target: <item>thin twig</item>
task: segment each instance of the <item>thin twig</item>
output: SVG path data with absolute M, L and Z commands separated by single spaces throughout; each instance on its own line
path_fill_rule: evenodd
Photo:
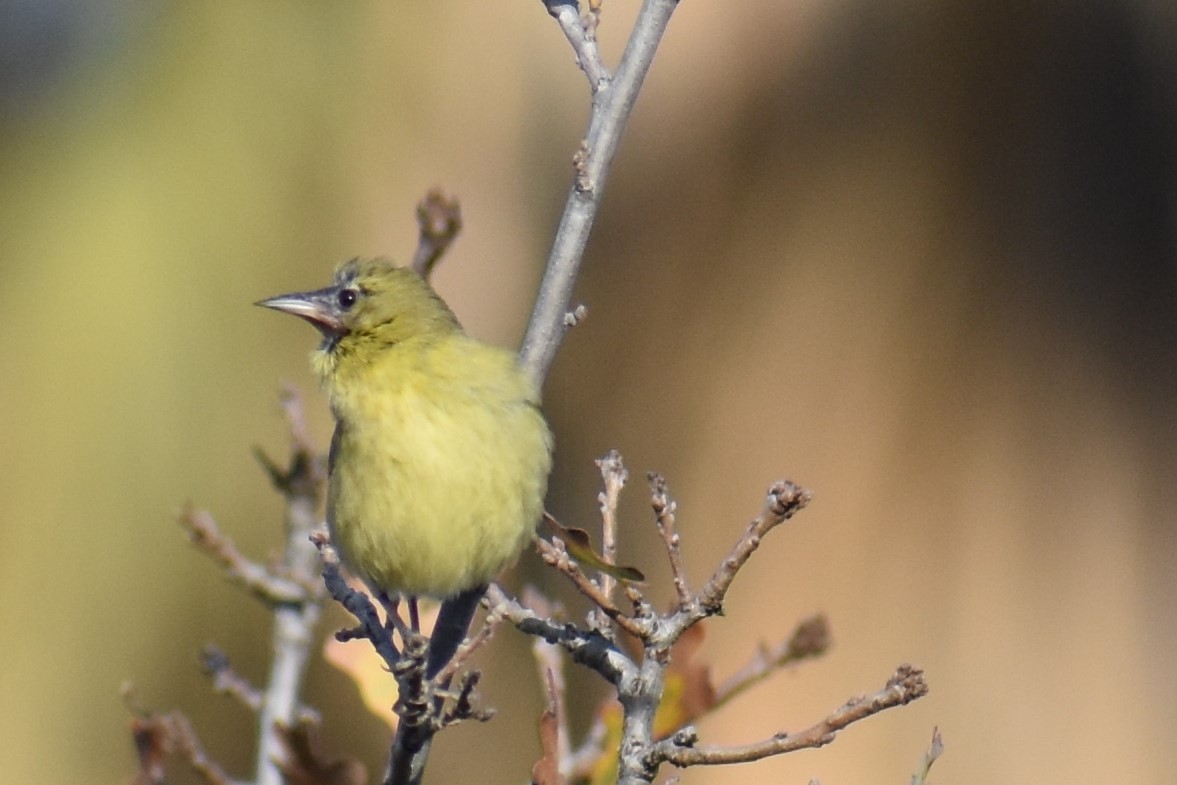
M 317 454 L 316 446 L 310 439 L 305 419 L 301 395 L 297 387 L 287 384 L 282 387 L 279 399 L 288 428 L 293 450 L 297 458 L 314 458 Z M 321 461 L 312 461 L 318 465 L 307 472 L 307 478 L 313 486 L 325 480 L 325 467 Z M 309 486 L 302 492 L 310 494 L 316 493 L 319 489 Z
M 206 645 L 200 655 L 201 666 L 205 673 L 213 679 L 213 688 L 217 693 L 229 696 L 245 707 L 258 712 L 263 706 L 264 694 L 245 678 L 235 671 L 226 655 L 214 646 Z M 319 713 L 306 705 L 300 705 L 296 711 L 298 724 L 318 724 L 321 720 Z
M 189 507 L 181 511 L 179 521 L 193 544 L 220 564 L 229 580 L 244 588 L 257 598 L 271 606 L 304 602 L 312 594 L 303 583 L 276 574 L 264 566 L 245 557 L 237 548 L 232 539 L 223 533 L 210 512 Z
M 134 718 L 132 725 L 132 733 L 140 763 L 139 771 L 133 781 L 133 785 L 163 785 L 165 778 L 164 760 L 171 755 L 180 755 L 206 785 L 239 785 L 238 781 L 234 780 L 214 761 L 209 758 L 187 717 L 179 711 L 165 714 L 151 714 Z
M 665 478 L 659 474 L 651 472 L 647 475 L 652 491 L 651 501 L 655 514 L 658 531 L 662 537 L 670 565 L 672 577 L 680 609 L 686 606 L 692 598 L 680 549 L 680 538 L 676 525 L 676 503 L 670 498 Z
M 911 779 L 911 785 L 925 785 L 928 775 L 933 764 L 941 755 L 944 749 L 943 742 L 938 727 L 933 729 L 932 739 L 929 747 L 922 759 L 919 767 Z
M 822 655 L 828 650 L 830 643 L 829 625 L 825 616 L 819 614 L 803 621 L 797 626 L 791 636 L 770 649 L 761 646 L 750 661 L 730 676 L 716 689 L 713 708 L 717 708 L 766 678 L 776 671 L 804 660 Z
M 479 707 L 474 699 L 477 695 L 476 688 L 481 679 L 482 673 L 476 670 L 464 671 L 458 678 L 458 686 L 445 692 L 449 702 L 440 717 L 438 725 L 439 730 L 469 720 L 485 722 L 495 717 L 495 709 Z
M 213 687 L 215 691 L 233 698 L 242 705 L 254 711 L 260 710 L 264 699 L 261 691 L 241 676 L 232 668 L 226 655 L 218 649 L 207 644 L 201 652 L 200 658 L 202 670 L 213 679 Z
M 368 639 L 380 657 L 391 670 L 400 661 L 401 653 L 394 644 L 388 630 L 380 618 L 375 606 L 367 595 L 350 587 L 342 577 L 339 556 L 333 547 L 325 530 L 318 530 L 311 537 L 312 543 L 318 548 L 322 561 L 324 582 L 330 596 L 356 618 L 360 623 L 359 627 L 335 634 L 338 640 L 345 641 L 360 638 Z
M 410 266 L 425 280 L 429 280 L 433 268 L 456 238 L 462 227 L 460 204 L 456 198 L 448 197 L 438 188 L 429 191 L 417 206 L 416 212 L 419 229 L 418 243 Z
M 628 478 L 628 473 L 624 466 L 620 453 L 613 449 L 603 458 L 596 461 L 596 465 L 601 473 L 604 487 L 598 498 L 602 519 L 602 555 L 608 564 L 616 565 L 618 561 L 617 531 L 618 527 L 617 510 L 620 494 Z M 600 573 L 600 586 L 602 595 L 612 604 L 617 579 L 607 573 Z M 612 636 L 606 622 L 606 629 L 602 629 L 603 635 Z
M 756 550 L 767 533 L 805 507 L 812 499 L 811 492 L 789 481 L 782 480 L 775 483 L 769 488 L 764 508 L 761 514 L 750 523 L 744 536 L 739 540 L 708 581 L 699 592 L 698 601 L 701 612 L 712 615 L 721 611 L 724 598 L 736 574 Z
M 446 683 L 457 674 L 459 670 L 463 668 L 473 655 L 491 639 L 502 619 L 500 614 L 491 611 L 477 633 L 464 640 L 448 663 L 433 677 L 436 683 Z
M 601 58 L 595 35 L 596 25 L 587 17 L 582 18 L 576 0 L 544 0 L 544 4 L 550 14 L 557 22 L 575 52 L 578 65 L 588 79 L 590 90 L 594 95 L 609 85 L 611 77 Z
M 588 577 L 571 557 L 559 537 L 554 537 L 551 541 L 536 537 L 536 545 L 543 561 L 565 575 L 581 593 L 594 603 L 597 608 L 627 632 L 641 640 L 649 633 L 643 626 L 617 608 L 597 584 Z
M 922 671 L 909 665 L 901 665 L 882 689 L 870 696 L 853 698 L 840 708 L 810 728 L 793 734 L 781 732 L 766 740 L 742 746 L 697 745 L 697 734 L 693 728 L 685 728 L 669 738 L 655 744 L 647 755 L 647 765 L 655 770 L 662 761 L 681 767 L 696 765 L 715 765 L 749 762 L 802 749 L 820 747 L 833 741 L 837 733 L 853 723 L 891 708 L 904 705 L 927 694 L 928 689 Z
M 559 645 L 568 652 L 572 660 L 597 672 L 614 685 L 633 680 L 637 674 L 635 664 L 610 641 L 594 631 L 582 630 L 570 624 L 561 624 L 537 614 L 506 594 L 497 584 L 491 584 L 487 594 L 490 607 L 516 626 L 522 633 L 539 637 L 551 644 Z

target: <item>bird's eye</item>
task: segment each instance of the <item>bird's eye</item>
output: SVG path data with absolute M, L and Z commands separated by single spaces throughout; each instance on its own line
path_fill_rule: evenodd
M 358 295 L 355 289 L 349 288 L 345 288 L 340 291 L 338 295 L 338 301 L 341 308 L 346 311 L 350 309 L 356 302 L 358 298 Z

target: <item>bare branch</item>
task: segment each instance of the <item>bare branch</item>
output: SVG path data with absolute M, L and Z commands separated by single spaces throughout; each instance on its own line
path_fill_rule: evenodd
M 475 690 L 481 678 L 481 672 L 476 670 L 463 672 L 458 678 L 459 682 L 457 688 L 452 690 L 447 690 L 444 697 L 450 699 L 447 707 L 440 716 L 439 729 L 445 728 L 467 720 L 486 722 L 495 717 L 495 710 L 477 706 L 475 700 L 477 694 Z
M 264 703 L 264 694 L 256 687 L 233 669 L 227 656 L 214 646 L 208 645 L 202 651 L 200 657 L 201 666 L 205 673 L 213 679 L 213 688 L 217 693 L 229 696 L 245 707 L 255 712 L 260 710 Z M 301 724 L 317 724 L 321 721 L 318 712 L 301 704 L 297 709 L 297 722 Z
M 329 595 L 360 622 L 359 627 L 337 633 L 336 638 L 341 641 L 363 638 L 369 639 L 376 651 L 390 669 L 395 668 L 401 657 L 401 653 L 394 644 L 387 628 L 381 621 L 375 606 L 367 595 L 351 588 L 342 577 L 338 553 L 334 549 L 325 530 L 318 530 L 311 537 L 312 542 L 318 549 L 323 563 L 323 579 Z
M 229 580 L 243 587 L 256 597 L 271 606 L 305 602 L 312 593 L 303 583 L 273 573 L 264 566 L 245 557 L 227 535 L 223 534 L 210 512 L 189 507 L 180 512 L 179 522 L 187 532 L 192 543 L 220 564 Z
M 233 698 L 242 705 L 254 711 L 260 710 L 263 700 L 262 693 L 232 668 L 226 655 L 218 649 L 207 644 L 200 655 L 201 665 L 204 672 L 212 678 L 215 691 Z
M 940 756 L 943 752 L 943 742 L 938 728 L 934 728 L 931 743 L 923 758 L 919 767 L 911 780 L 911 785 L 925 785 L 929 773 L 932 765 Z
M 641 639 L 648 634 L 644 627 L 618 609 L 595 582 L 586 576 L 577 563 L 572 559 L 562 541 L 559 537 L 555 537 L 550 541 L 537 537 L 536 545 L 541 557 L 546 564 L 553 567 L 566 576 L 581 593 L 596 605 L 598 609 L 627 632 Z
M 426 676 L 428 649 L 428 639 L 418 634 L 405 639 L 401 658 L 393 668 L 399 690 L 397 703 L 394 709 L 400 718 L 389 755 L 389 766 L 383 785 L 414 785 L 421 781 L 434 734 L 439 728 L 440 701 L 436 706 L 432 683 Z
M 313 579 L 317 572 L 318 556 L 308 537 L 318 524 L 317 510 L 325 492 L 327 470 L 324 458 L 316 452 L 307 434 L 301 398 L 293 387 L 286 387 L 280 399 L 288 425 L 292 446 L 290 461 L 285 471 L 277 470 L 270 461 L 264 462 L 275 485 L 285 497 L 285 540 L 281 572 L 308 588 L 301 601 L 275 604 L 272 646 L 274 652 L 259 719 L 259 741 L 256 762 L 256 785 L 283 785 L 282 768 L 289 750 L 281 737 L 280 728 L 294 725 L 301 706 L 300 695 L 302 681 L 321 611 L 324 591 Z
M 550 14 L 557 22 L 575 52 L 578 65 L 588 78 L 590 89 L 594 95 L 607 86 L 612 78 L 601 58 L 595 35 L 596 28 L 595 17 L 582 18 L 579 12 L 578 3 L 573 0 L 544 0 L 544 4 Z
M 752 659 L 717 688 L 715 696 L 715 707 L 722 705 L 761 681 L 779 669 L 795 664 L 803 660 L 819 656 L 829 649 L 830 635 L 828 622 L 824 615 L 819 614 L 801 622 L 789 638 L 770 649 L 762 645 Z
M 883 688 L 871 696 L 854 698 L 820 722 L 805 730 L 794 734 L 781 732 L 766 740 L 743 746 L 710 746 L 697 744 L 697 734 L 693 728 L 687 728 L 654 745 L 647 757 L 647 764 L 653 769 L 664 761 L 679 767 L 698 765 L 716 765 L 749 762 L 802 749 L 820 747 L 833 741 L 837 733 L 853 723 L 891 708 L 907 704 L 927 694 L 928 689 L 922 671 L 909 665 L 901 665 Z
M 764 508 L 761 514 L 750 523 L 747 530 L 699 593 L 698 601 L 703 613 L 710 615 L 720 612 L 725 595 L 737 573 L 757 549 L 767 533 L 805 507 L 812 499 L 812 493 L 789 481 L 778 481 L 769 488 Z
M 497 613 L 491 611 L 477 633 L 467 638 L 459 647 L 452 658 L 447 663 L 434 677 L 435 682 L 445 684 L 456 675 L 460 669 L 464 667 L 476 651 L 483 647 L 492 637 L 503 617 Z
M 680 608 L 684 607 L 692 600 L 680 548 L 680 537 L 676 527 L 675 515 L 677 507 L 676 503 L 670 498 L 665 479 L 662 475 L 652 472 L 647 475 L 652 491 L 652 504 L 656 518 L 656 524 L 664 543 L 670 564 L 673 581 Z
M 570 189 L 526 335 L 520 350 L 521 363 L 540 383 L 546 376 L 566 329 L 564 321 L 589 235 L 600 204 L 609 169 L 635 102 L 672 14 L 677 6 L 677 0 L 644 0 L 613 80 L 595 93 L 589 127 L 585 139 L 587 153 Z
M 217 763 L 209 758 L 186 716 L 178 711 L 165 714 L 152 714 L 136 717 L 132 722 L 132 733 L 140 763 L 139 771 L 133 781 L 133 785 L 162 785 L 166 781 L 164 764 L 167 757 L 174 754 L 180 756 L 206 785 L 239 785 Z
M 604 490 L 597 496 L 602 517 L 602 553 L 605 562 L 616 565 L 618 561 L 617 530 L 617 509 L 620 493 L 628 478 L 628 473 L 624 466 L 619 452 L 612 450 L 607 456 L 595 462 L 601 473 L 604 486 Z M 615 578 L 607 573 L 601 573 L 600 578 L 601 593 L 611 605 L 616 582 Z M 602 632 L 611 637 L 611 633 L 606 624 Z
M 282 387 L 279 398 L 288 427 L 294 453 L 307 457 L 307 463 L 317 464 L 310 473 L 314 475 L 307 479 L 319 482 L 325 480 L 325 467 L 322 462 L 311 459 L 317 454 L 317 449 L 309 437 L 304 414 L 301 395 L 295 386 L 288 384 Z M 307 487 L 303 492 L 317 493 L 322 488 L 313 488 Z
M 572 660 L 597 672 L 613 685 L 636 678 L 636 668 L 633 662 L 610 641 L 594 631 L 581 630 L 570 624 L 560 624 L 550 619 L 542 617 L 510 597 L 496 584 L 491 584 L 487 594 L 490 606 L 518 628 L 522 633 L 539 637 L 551 644 L 559 645 L 568 652 Z
M 462 227 L 460 204 L 456 198 L 448 197 L 439 189 L 431 189 L 417 206 L 416 212 L 419 229 L 418 243 L 410 267 L 425 280 L 429 280 L 434 267 L 456 238 Z

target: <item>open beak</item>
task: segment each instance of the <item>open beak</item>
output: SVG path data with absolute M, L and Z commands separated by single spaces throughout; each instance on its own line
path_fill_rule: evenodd
M 284 294 L 259 301 L 254 304 L 300 317 L 313 325 L 328 339 L 337 338 L 349 332 L 343 321 L 343 314 L 338 302 L 339 286 L 333 286 L 322 289 L 308 292 Z

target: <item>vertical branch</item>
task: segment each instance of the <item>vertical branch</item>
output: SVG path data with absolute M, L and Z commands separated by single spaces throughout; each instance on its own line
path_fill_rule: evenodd
M 602 553 L 605 562 L 611 565 L 617 565 L 617 510 L 620 493 L 628 478 L 628 473 L 623 464 L 620 454 L 614 449 L 605 457 L 596 461 L 602 476 L 604 488 L 598 497 L 602 518 Z M 607 572 L 602 572 L 600 576 L 601 592 L 611 604 L 617 580 Z M 602 623 L 608 624 L 607 616 Z
M 661 536 L 669 559 L 674 586 L 680 608 L 684 607 L 690 602 L 692 597 L 687 580 L 680 547 L 680 538 L 677 528 L 675 515 L 677 507 L 676 503 L 670 498 L 665 479 L 662 475 L 652 472 L 647 475 L 652 491 L 651 499 L 656 518 L 656 525 Z
M 256 764 L 256 785 L 283 785 L 284 781 L 280 768 L 288 756 L 288 750 L 279 733 L 279 726 L 293 725 L 299 704 L 299 695 L 314 631 L 320 615 L 322 594 L 321 590 L 298 602 L 278 604 L 274 610 L 275 620 L 272 641 L 274 653 L 268 683 L 264 692 L 260 717 L 258 754 Z M 281 571 L 307 585 L 313 585 L 311 577 L 317 572 L 318 554 L 309 536 L 318 524 L 317 512 L 326 478 L 325 469 L 310 445 L 302 415 L 301 400 L 292 388 L 283 391 L 282 402 L 293 442 L 293 451 L 289 468 L 283 471 L 263 459 L 274 483 L 286 498 L 285 521 L 286 539 Z
M 640 676 L 631 683 L 619 685 L 618 698 L 623 708 L 622 729 L 622 741 L 619 751 L 618 785 L 650 785 L 657 773 L 657 768 L 648 761 L 647 753 L 655 743 L 654 730 L 656 713 L 662 697 L 667 659 L 662 656 L 654 656 L 647 645 L 646 654 L 640 665 Z
M 588 238 L 599 207 L 609 169 L 635 102 L 671 16 L 677 5 L 677 0 L 645 0 L 613 79 L 599 85 L 594 95 L 588 132 L 584 141 L 583 155 L 578 157 L 575 176 L 556 235 L 530 322 L 520 350 L 520 361 L 538 382 L 546 377 L 566 328 L 565 317 Z

